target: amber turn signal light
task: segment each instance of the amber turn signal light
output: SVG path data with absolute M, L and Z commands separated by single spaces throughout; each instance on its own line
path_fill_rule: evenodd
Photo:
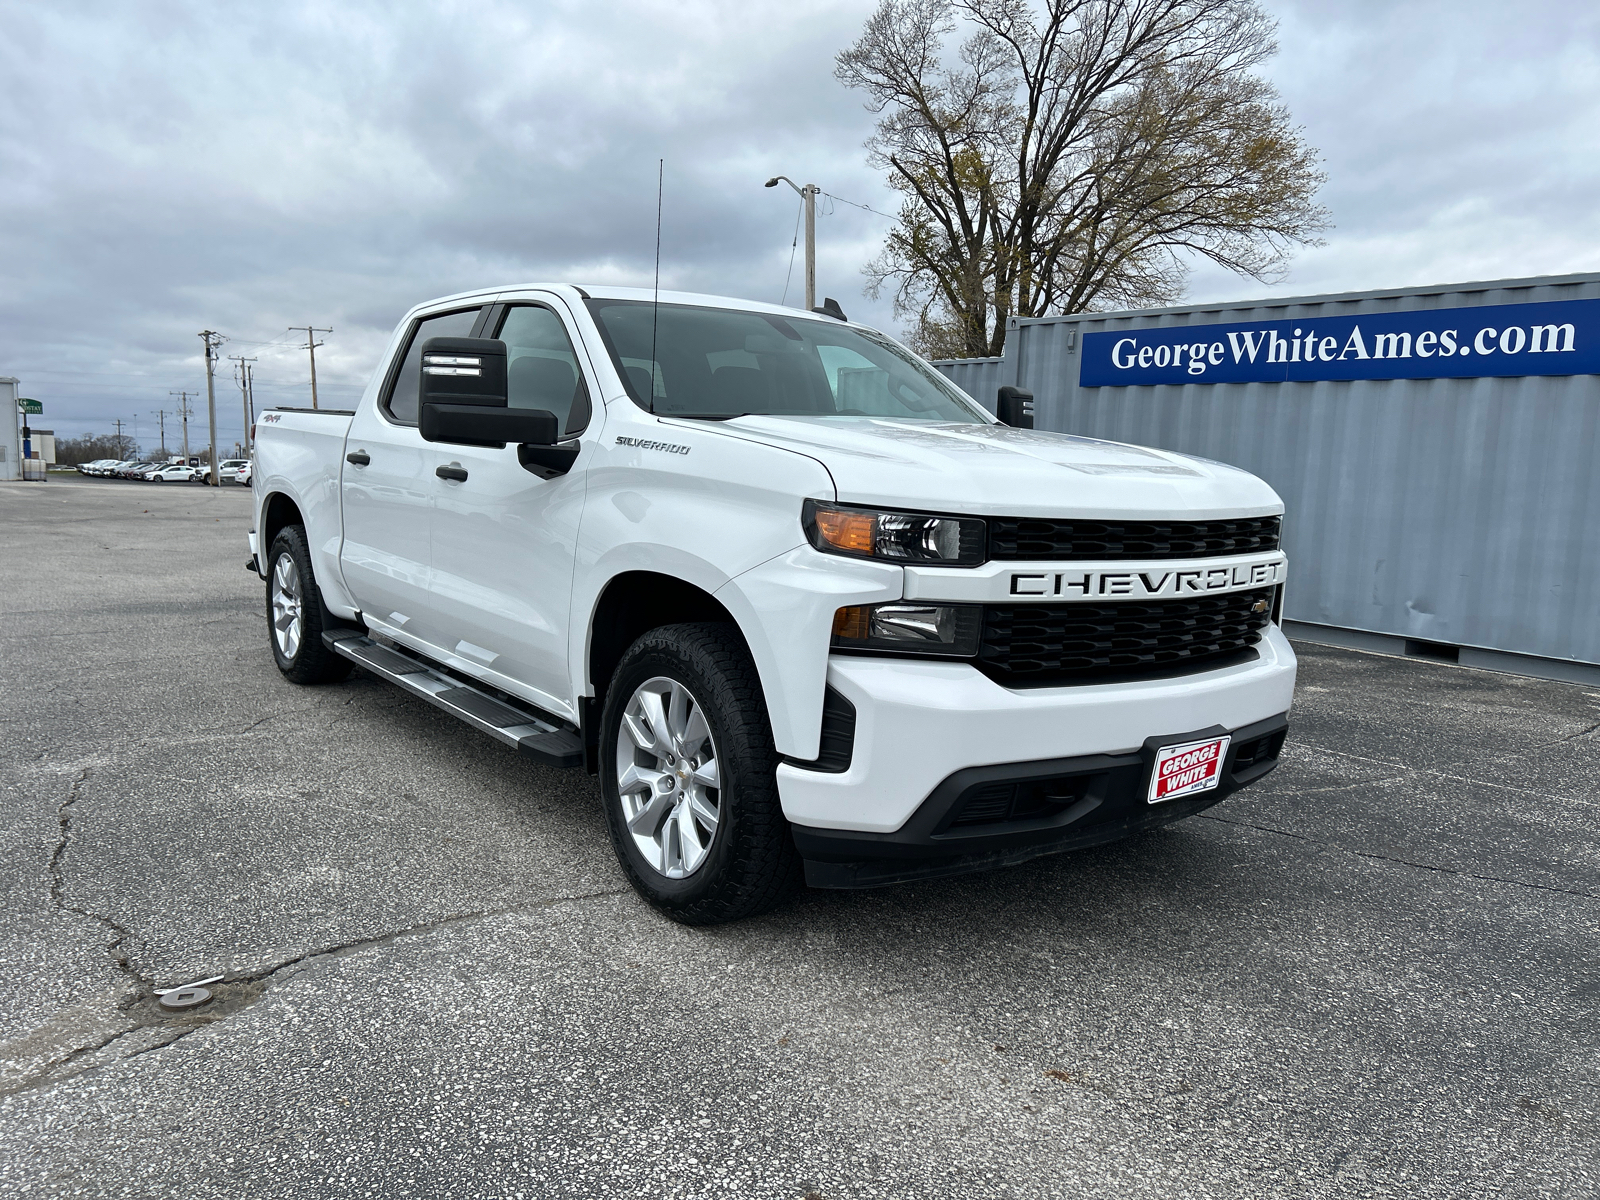
M 833 624 L 832 633 L 835 638 L 863 641 L 868 637 L 868 617 L 870 610 L 867 606 L 840 607 L 836 612 Z
M 873 553 L 877 520 L 873 514 L 857 512 L 824 509 L 819 507 L 815 513 L 816 528 L 822 539 L 830 545 L 846 552 L 868 555 Z

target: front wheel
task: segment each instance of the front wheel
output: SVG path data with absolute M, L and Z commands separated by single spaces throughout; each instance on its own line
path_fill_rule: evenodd
M 753 915 L 776 905 L 797 883 L 801 866 L 779 800 L 775 775 L 777 759 L 760 681 L 748 652 L 732 625 L 699 623 L 667 626 L 646 633 L 627 651 L 609 685 L 601 729 L 601 781 L 609 832 L 620 862 L 640 896 L 675 920 L 688 925 L 716 924 Z
M 293 682 L 307 684 L 336 681 L 347 676 L 354 665 L 322 644 L 323 612 L 320 594 L 313 574 L 303 527 L 291 524 L 277 534 L 269 551 L 266 588 L 269 635 L 275 662 L 282 673 Z

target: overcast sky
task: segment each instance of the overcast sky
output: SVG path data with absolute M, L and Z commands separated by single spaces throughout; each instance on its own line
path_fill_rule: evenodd
M 666 158 L 662 285 L 776 301 L 783 297 L 798 207 L 794 192 L 760 186 L 776 172 L 885 212 L 896 204 L 863 157 L 874 117 L 832 78 L 832 56 L 857 36 L 871 1 L 603 3 L 522 2 L 223 5 L 0 2 L 0 369 L 46 406 L 42 425 L 64 436 L 136 420 L 141 442 L 153 449 L 157 410 L 177 407 L 169 391 L 205 392 L 200 329 L 226 333 L 224 353 L 256 356 L 258 407 L 309 402 L 307 358 L 289 324 L 333 326 L 317 359 L 324 405 L 355 399 L 403 310 L 424 299 L 470 288 L 538 279 L 648 284 L 653 265 L 656 159 Z M 1281 51 L 1268 70 L 1330 175 L 1321 198 L 1335 222 L 1323 247 L 1302 251 L 1285 280 L 1270 287 L 1207 268 L 1194 272 L 1190 300 L 1233 299 L 1600 270 L 1599 5 L 1581 1 L 1265 0 L 1280 24 Z M 837 297 L 850 315 L 896 329 L 888 304 L 864 299 L 860 266 L 878 250 L 886 220 L 837 202 L 819 218 L 819 294 Z M 218 376 L 219 443 L 230 447 L 242 431 L 241 403 L 227 362 Z M 797 258 L 786 298 L 796 303 L 802 285 Z

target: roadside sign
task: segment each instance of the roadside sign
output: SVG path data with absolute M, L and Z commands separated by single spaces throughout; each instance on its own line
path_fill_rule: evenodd
M 26 398 L 18 398 L 18 402 L 19 411 L 25 414 L 34 415 L 42 415 L 43 410 L 42 403 L 34 399 Z

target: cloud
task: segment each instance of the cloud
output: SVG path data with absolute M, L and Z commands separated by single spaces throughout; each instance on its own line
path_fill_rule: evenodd
M 1268 6 L 1280 22 L 1280 52 L 1267 69 L 1310 143 L 1321 151 L 1329 180 L 1321 196 L 1335 223 L 1323 247 L 1301 251 L 1284 281 L 1268 288 L 1212 268 L 1197 270 L 1190 283 L 1193 301 L 1353 291 L 1600 270 L 1600 167 L 1593 130 L 1600 101 L 1600 8 L 1580 0 L 1524 0 L 1514 5 L 1465 0 L 1396 4 L 1389 0 L 1281 0 Z
M 11 82 L 0 108 L 0 174 L 19 183 L 0 194 L 0 372 L 18 375 L 59 432 L 73 432 L 138 412 L 143 435 L 170 388 L 204 389 L 200 328 L 228 333 L 227 353 L 256 354 L 258 400 L 305 403 L 309 368 L 289 323 L 334 326 L 317 364 L 325 402 L 357 396 L 398 317 L 415 302 L 464 289 L 543 278 L 648 284 L 654 260 L 657 159 L 666 158 L 662 284 L 776 300 L 782 292 L 796 213 L 794 193 L 761 188 L 778 171 L 882 208 L 885 194 L 859 149 L 873 118 L 831 78 L 832 54 L 855 35 L 863 15 L 859 4 L 764 5 L 701 3 L 614 5 L 496 3 L 404 7 L 352 4 L 224 11 L 214 6 L 0 7 L 10 35 L 0 66 Z M 859 313 L 860 266 L 882 235 L 883 218 L 845 208 L 819 221 L 819 277 L 825 290 Z M 236 396 L 222 377 L 223 441 L 239 437 Z
M 778 172 L 887 212 L 897 203 L 863 159 L 874 116 L 831 78 L 833 54 L 857 37 L 870 0 L 576 4 L 497 0 L 450 4 L 38 4 L 0 0 L 0 185 L 0 368 L 46 404 L 45 425 L 70 434 L 136 418 L 147 436 L 171 389 L 204 390 L 199 330 L 229 334 L 224 353 L 256 356 L 259 401 L 303 404 L 309 396 L 306 357 L 289 324 L 334 326 L 317 361 L 326 403 L 357 396 L 398 317 L 416 301 L 469 288 L 543 278 L 648 284 L 654 257 L 656 161 L 666 158 L 662 283 L 775 301 L 782 294 L 797 214 L 793 192 L 760 186 Z M 1240 298 L 1600 268 L 1592 126 L 1600 86 L 1592 5 L 1533 0 L 1518 4 L 1275 1 L 1283 50 L 1269 70 L 1331 175 L 1323 196 L 1336 222 L 1326 246 L 1299 254 L 1287 279 L 1270 288 L 1201 266 L 1191 279 L 1194 299 Z M 877 250 L 887 221 L 836 204 L 819 219 L 819 291 L 880 325 L 894 326 L 887 303 L 864 300 L 860 268 Z M 239 398 L 224 370 L 218 377 L 219 440 L 229 446 L 240 434 Z M 798 255 L 788 299 L 800 294 Z

